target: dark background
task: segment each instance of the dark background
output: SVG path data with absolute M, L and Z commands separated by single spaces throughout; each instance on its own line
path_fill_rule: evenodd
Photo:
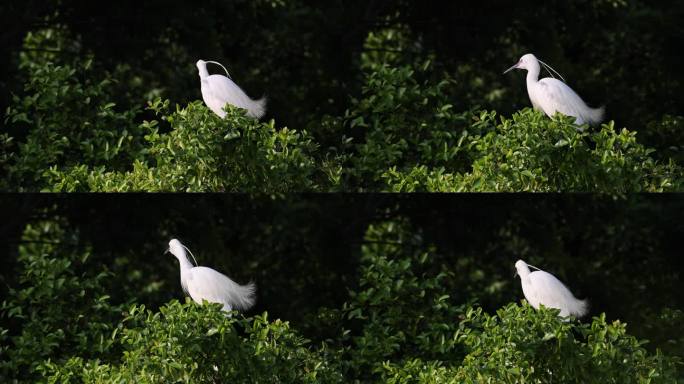
M 475 299 L 491 313 L 504 304 L 524 298 L 518 279 L 513 277 L 515 261 L 520 258 L 559 277 L 577 297 L 590 299 L 592 316 L 605 312 L 609 319 L 627 321 L 629 332 L 651 340 L 654 347 L 671 336 L 672 330 L 649 328 L 647 319 L 666 308 L 683 310 L 681 240 L 684 235 L 684 195 L 638 195 L 623 199 L 585 195 L 465 195 L 461 196 L 325 195 L 305 195 L 282 198 L 241 195 L 138 195 L 116 196 L 86 195 L 53 196 L 37 195 L 1 195 L 0 210 L 4 219 L 0 228 L 0 242 L 3 248 L 2 293 L 18 284 L 17 250 L 24 225 L 35 220 L 65 218 L 74 247 L 93 246 L 92 255 L 86 267 L 98 271 L 107 268 L 115 274 L 108 289 L 114 302 L 134 301 L 154 308 L 173 298 L 182 299 L 177 260 L 164 252 L 170 239 L 176 237 L 191 249 L 201 265 L 214 267 L 241 283 L 254 280 L 258 287 L 258 301 L 251 313 L 269 312 L 270 317 L 289 320 L 311 338 L 323 337 L 324 330 L 316 329 L 312 320 L 321 307 L 339 308 L 358 283 L 359 260 L 367 225 L 388 220 L 407 220 L 425 250 L 435 244 L 432 264 L 436 272 L 442 264 L 455 273 L 457 279 L 448 283 L 456 299 Z
M 521 56 L 531 51 L 554 67 L 591 106 L 607 105 L 607 118 L 638 132 L 640 140 L 658 149 L 661 156 L 679 156 L 667 150 L 682 144 L 682 134 L 649 127 L 649 123 L 659 121 L 664 114 L 682 115 L 682 49 L 684 2 L 672 0 L 646 1 L 627 0 L 535 1 L 522 0 L 462 2 L 444 1 L 251 1 L 243 0 L 191 2 L 166 0 L 99 2 L 76 0 L 4 0 L 0 5 L 0 108 L 4 112 L 12 94 L 21 94 L 26 74 L 18 68 L 20 54 L 50 51 L 54 62 L 69 64 L 93 56 L 94 64 L 101 75 L 119 81 L 118 106 L 144 105 L 153 93 L 180 104 L 201 98 L 195 63 L 200 58 L 223 62 L 240 85 L 253 97 L 268 95 L 268 117 L 276 117 L 278 125 L 310 130 L 320 143 L 337 143 L 340 132 L 325 132 L 318 128 L 323 114 L 342 115 L 349 104 L 349 98 L 359 95 L 363 79 L 360 59 L 368 33 L 388 28 L 406 31 L 407 44 L 400 55 L 405 64 L 431 58 L 436 68 L 457 80 L 453 103 L 462 110 L 477 107 L 493 109 L 507 115 L 529 104 L 522 73 L 500 74 Z M 26 35 L 47 29 L 59 30 L 65 36 L 58 46 L 24 45 Z

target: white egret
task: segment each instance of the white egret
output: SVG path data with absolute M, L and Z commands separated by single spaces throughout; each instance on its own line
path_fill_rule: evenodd
M 240 108 L 246 109 L 248 116 L 258 119 L 264 115 L 265 111 L 266 101 L 265 96 L 258 100 L 251 99 L 238 85 L 233 82 L 226 68 L 218 62 L 198 60 L 196 64 L 201 81 L 201 90 L 203 99 L 208 108 L 222 118 L 227 114 L 223 109 L 227 103 Z M 223 68 L 227 76 L 219 75 L 209 75 L 207 68 L 207 63 L 217 64 Z
M 234 309 L 242 311 L 247 310 L 252 307 L 255 301 L 255 294 L 256 288 L 253 282 L 243 285 L 238 284 L 226 276 L 215 270 L 207 267 L 193 265 L 189 260 L 186 252 L 187 248 L 176 239 L 172 239 L 169 243 L 169 247 L 166 251 L 173 254 L 180 262 L 181 276 L 181 284 L 184 291 L 187 294 L 197 303 L 202 304 L 202 299 L 210 302 L 223 304 L 223 311 L 230 311 Z
M 571 315 L 578 317 L 584 316 L 588 311 L 588 304 L 586 300 L 580 300 L 576 299 L 567 287 L 553 275 L 528 264 L 522 260 L 518 260 L 515 264 L 517 273 L 520 277 L 522 287 L 524 295 L 530 305 L 536 309 L 542 304 L 546 307 L 560 309 L 560 316 L 564 317 Z M 529 267 L 530 266 L 538 270 L 530 273 Z
M 594 125 L 599 123 L 603 120 L 604 111 L 603 107 L 594 109 L 587 106 L 585 102 L 570 87 L 565 84 L 562 76 L 547 64 L 542 61 L 537 59 L 533 54 L 526 54 L 514 65 L 505 71 L 504 74 L 514 69 L 525 69 L 528 71 L 526 80 L 528 93 L 530 99 L 535 109 L 543 111 L 547 116 L 551 117 L 557 112 L 577 118 L 575 121 L 578 126 L 586 123 L 590 125 Z M 540 63 L 545 66 L 553 78 L 545 78 L 538 80 L 540 69 Z M 563 81 L 556 79 L 553 75 L 555 72 Z

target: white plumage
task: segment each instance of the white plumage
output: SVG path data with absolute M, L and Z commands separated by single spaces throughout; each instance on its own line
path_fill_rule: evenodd
M 528 94 L 535 109 L 543 111 L 547 116 L 551 117 L 557 112 L 576 118 L 576 124 L 580 125 L 586 123 L 590 125 L 594 125 L 600 123 L 603 119 L 604 111 L 603 107 L 594 109 L 587 106 L 580 96 L 562 81 L 555 78 L 545 78 L 538 80 L 540 69 L 540 61 L 550 71 L 556 72 L 551 67 L 537 59 L 533 54 L 526 54 L 520 58 L 519 62 L 504 72 L 505 73 L 513 69 L 526 69 L 528 72 L 526 79 Z
M 265 96 L 257 100 L 252 99 L 234 82 L 228 77 L 221 75 L 209 75 L 207 68 L 207 63 L 214 63 L 219 65 L 224 68 L 225 72 L 229 76 L 228 72 L 219 62 L 199 60 L 196 64 L 199 71 L 199 75 L 201 80 L 201 90 L 203 99 L 208 108 L 222 118 L 227 114 L 223 109 L 227 103 L 247 110 L 247 115 L 256 119 L 260 119 L 265 113 L 266 101 Z
M 214 303 L 222 303 L 224 311 L 230 311 L 233 309 L 243 311 L 247 310 L 253 306 L 255 301 L 255 293 L 256 289 L 255 284 L 251 282 L 245 285 L 240 285 L 235 282 L 226 276 L 215 270 L 207 267 L 195 266 L 189 261 L 186 251 L 187 248 L 176 239 L 172 239 L 169 243 L 169 247 L 168 251 L 174 255 L 180 262 L 181 275 L 181 284 L 184 291 L 196 302 L 201 304 L 203 300 Z
M 560 309 L 560 316 L 565 317 L 571 315 L 578 317 L 584 316 L 588 311 L 588 304 L 586 300 L 578 300 L 563 283 L 551 274 L 541 270 L 530 272 L 528 264 L 522 260 L 518 260 L 515 265 L 517 273 L 520 277 L 522 287 L 524 295 L 530 305 L 536 309 L 542 304 L 546 307 Z

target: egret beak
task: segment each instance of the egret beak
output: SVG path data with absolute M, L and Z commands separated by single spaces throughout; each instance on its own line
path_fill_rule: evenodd
M 502 73 L 505 74 L 510 71 L 516 68 L 517 68 L 520 63 L 520 62 L 517 63 Z
M 164 253 L 164 255 L 165 255 L 169 253 L 170 253 L 170 248 L 167 248 Z

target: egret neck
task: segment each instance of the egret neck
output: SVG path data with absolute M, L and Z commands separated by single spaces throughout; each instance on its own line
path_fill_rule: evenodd
M 523 283 L 530 283 L 530 271 L 528 266 L 526 263 L 522 261 L 518 261 L 515 266 L 518 274 L 520 278 Z M 529 80 L 529 75 L 528 77 L 528 82 Z
M 184 249 L 182 253 L 182 254 L 178 256 L 178 259 L 180 263 L 181 273 L 185 270 L 190 270 L 188 269 L 194 268 L 194 266 L 189 260 L 187 256 L 187 254 Z
M 186 250 L 182 244 L 178 240 L 174 239 L 170 243 L 170 249 L 172 254 L 179 260 L 181 276 L 180 277 L 181 281 L 181 285 L 184 291 L 188 293 L 187 282 L 187 274 L 191 269 L 195 267 L 189 260 L 187 254 Z
M 534 99 L 532 96 L 533 89 L 537 86 L 540 70 L 540 66 L 538 61 L 534 60 L 533 62 L 529 63 L 529 67 L 527 69 L 528 72 L 526 77 L 526 81 L 528 93 L 530 99 Z M 529 274 L 529 268 L 528 271 Z
M 198 69 L 200 78 L 203 79 L 204 79 L 209 76 L 208 70 L 207 69 L 206 62 L 200 60 L 197 64 Z

